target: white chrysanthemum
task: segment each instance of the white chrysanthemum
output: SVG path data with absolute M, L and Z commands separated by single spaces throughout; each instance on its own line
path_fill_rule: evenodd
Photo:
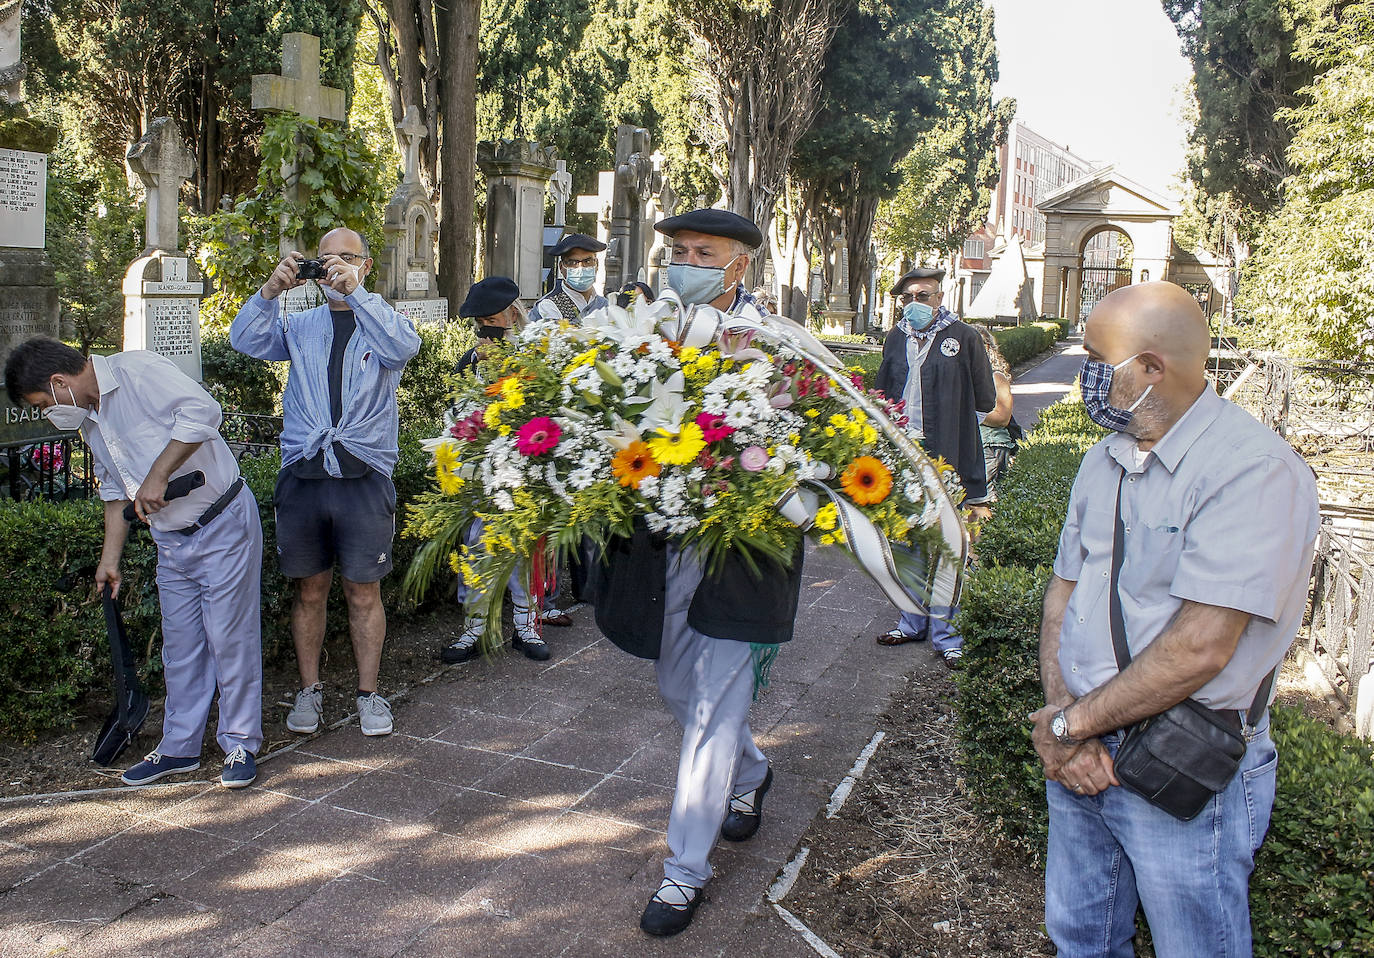
M 737 429 L 745 429 L 753 425 L 755 418 L 751 404 L 746 401 L 738 400 L 729 404 L 724 413 L 724 420 L 727 425 Z
M 639 480 L 637 488 L 642 495 L 649 499 L 654 499 L 658 497 L 659 489 L 659 481 L 657 477 L 653 476 L 645 476 Z

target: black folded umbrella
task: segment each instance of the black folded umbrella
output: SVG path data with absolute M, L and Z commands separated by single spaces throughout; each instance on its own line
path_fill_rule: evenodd
M 141 688 L 133 653 L 129 644 L 120 612 L 110 587 L 106 586 L 102 592 L 102 600 L 113 666 L 115 705 L 99 733 L 92 754 L 92 761 L 103 767 L 111 766 L 134 739 L 146 719 L 150 705 L 149 698 Z

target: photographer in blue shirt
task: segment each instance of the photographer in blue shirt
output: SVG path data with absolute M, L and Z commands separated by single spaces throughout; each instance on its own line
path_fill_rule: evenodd
M 387 735 L 394 729 L 389 703 L 376 690 L 386 626 L 379 581 L 391 570 L 396 498 L 391 476 L 398 457 L 397 389 L 404 364 L 418 352 L 420 340 L 412 322 L 362 285 L 373 264 L 365 237 L 341 226 L 320 239 L 316 261 L 293 250 L 240 310 L 231 327 L 231 344 L 239 351 L 259 359 L 291 362 L 283 402 L 282 465 L 274 496 L 279 563 L 283 574 L 298 581 L 291 624 L 302 685 L 287 723 L 292 732 L 311 733 L 318 729 L 323 711 L 323 685 L 318 677 L 328 597 L 336 561 L 343 581 L 358 675 L 357 706 L 364 735 Z M 318 283 L 328 302 L 304 312 L 287 316 L 280 295 L 312 279 Z

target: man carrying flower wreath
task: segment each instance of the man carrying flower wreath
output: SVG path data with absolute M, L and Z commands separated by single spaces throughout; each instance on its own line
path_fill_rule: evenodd
M 665 704 L 683 729 L 676 786 L 667 831 L 670 852 L 661 884 L 648 903 L 639 922 L 644 932 L 659 936 L 676 935 L 689 925 L 713 871 L 708 859 L 718 835 L 737 842 L 751 838 L 760 826 L 763 799 L 772 781 L 772 769 L 750 733 L 749 713 L 754 693 L 756 650 L 790 640 L 800 591 L 803 552 L 800 541 L 789 566 L 761 558 L 754 569 L 738 551 L 727 552 L 718 568 L 705 569 L 696 551 L 638 525 L 632 537 L 611 539 L 591 574 L 597 625 L 610 640 L 633 654 L 655 659 L 659 688 Z M 764 241 L 759 229 L 749 220 L 728 211 L 702 209 L 662 220 L 655 228 L 672 239 L 672 259 L 667 271 L 668 284 L 687 305 L 706 304 L 735 313 L 754 303 L 741 285 L 753 251 Z M 631 446 L 617 454 L 613 469 L 621 484 L 639 483 L 662 462 L 691 461 L 705 445 L 709 422 L 671 440 L 692 448 L 669 448 L 661 437 Z

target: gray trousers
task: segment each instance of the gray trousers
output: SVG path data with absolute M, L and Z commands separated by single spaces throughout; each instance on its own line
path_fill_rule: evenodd
M 157 750 L 164 755 L 180 757 L 199 756 L 211 704 L 218 688 L 220 701 L 216 741 L 226 754 L 239 746 L 256 755 L 262 743 L 262 691 L 261 606 L 262 532 L 256 500 L 246 484 L 229 506 L 205 527 L 190 535 L 153 531 L 158 557 L 156 578 L 162 615 L 164 675 L 167 689 L 163 736 Z
M 664 875 L 671 880 L 700 887 L 713 876 L 708 857 L 720 833 L 732 793 L 749 791 L 761 785 L 767 773 L 768 762 L 755 743 L 749 725 L 749 712 L 753 697 L 753 672 L 750 643 L 706 636 L 687 625 L 688 611 L 704 570 L 693 554 L 669 547 L 663 639 L 656 669 L 661 696 L 683 730 L 676 786 L 667 832 L 670 855 L 664 862 Z

